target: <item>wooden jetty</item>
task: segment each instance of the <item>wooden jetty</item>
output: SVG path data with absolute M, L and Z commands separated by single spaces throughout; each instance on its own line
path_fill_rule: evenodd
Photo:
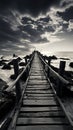
M 72 109 L 70 114 L 70 106 L 67 105 L 71 100 L 72 102 L 72 97 L 69 96 L 70 97 L 70 101 L 69 98 L 67 96 L 71 94 L 70 93 L 70 86 L 71 84 L 67 80 L 63 78 L 64 66 L 65 62 L 61 63 L 59 73 L 56 73 L 50 66 L 50 60 L 48 60 L 48 65 L 45 61 L 43 57 L 39 52 L 35 51 L 34 51 L 30 57 L 30 58 L 26 66 L 20 75 L 18 72 L 18 65 L 16 61 L 14 61 L 14 67 L 15 71 L 16 79 L 11 86 L 8 87 L 5 91 L 8 93 L 13 93 L 13 88 L 15 87 L 16 94 L 15 103 L 14 107 L 10 110 L 8 114 L 0 121 L 0 129 L 3 130 L 46 130 L 72 130 L 73 128 L 73 121 L 72 114 L 73 116 Z M 68 95 L 64 96 L 66 95 L 64 94 L 68 92 Z

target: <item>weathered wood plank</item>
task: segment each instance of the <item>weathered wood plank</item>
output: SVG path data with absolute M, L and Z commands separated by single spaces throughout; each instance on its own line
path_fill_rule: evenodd
M 25 126 L 18 126 L 17 125 L 16 130 L 71 130 L 70 126 L 68 125 L 39 125 L 31 126 L 33 125 L 29 126 L 31 125 L 27 126 L 23 127 Z
M 43 81 L 38 82 L 34 81 L 30 81 L 29 80 L 28 85 L 48 85 L 48 83 Z
M 23 105 L 48 105 L 46 106 L 50 105 L 48 106 L 54 105 L 58 105 L 58 103 L 54 100 L 29 100 L 25 99 L 27 100 L 23 100 Z
M 52 100 L 56 98 L 52 97 L 32 97 L 28 96 L 30 97 L 25 96 L 23 99 L 24 100 L 28 99 L 31 100 Z
M 27 88 L 33 88 L 31 87 L 36 88 L 51 88 L 49 84 L 44 84 L 46 85 L 41 84 L 35 85 L 37 84 L 28 84 Z
M 29 98 L 29 96 L 34 97 L 45 97 L 54 96 L 54 94 L 49 94 L 51 93 L 47 94 L 46 93 L 44 94 L 26 94 L 26 92 L 24 96 L 28 96 Z
M 34 82 L 32 83 L 36 82 L 34 83 L 38 82 L 40 83 L 43 82 L 47 83 L 49 82 L 45 79 L 41 79 L 43 78 L 39 79 L 34 77 L 34 79 L 30 79 L 29 77 L 29 82 Z
M 58 118 L 54 117 L 56 118 L 18 118 L 17 125 L 25 125 L 36 124 L 34 125 L 38 124 L 42 125 L 40 124 L 50 125 L 54 124 L 55 125 L 59 125 L 66 124 L 67 126 L 68 123 L 66 119 L 64 118 L 56 117 Z
M 62 111 L 62 109 L 58 106 L 51 106 L 53 107 L 49 106 L 50 107 L 43 106 L 45 107 L 41 106 L 42 107 L 38 106 L 40 107 L 36 106 L 37 107 L 29 106 L 31 107 L 23 106 L 25 107 L 21 107 L 20 112 L 22 111 L 25 112 L 30 112 L 28 111 L 34 112 L 32 111 L 36 112 L 41 111 L 42 112 L 43 111 L 45 112 L 48 111 L 46 112 L 53 111 L 51 112 L 56 111 Z
M 25 117 L 23 118 L 28 117 L 40 117 L 38 118 L 43 117 L 53 117 L 51 118 L 56 117 L 64 118 L 65 116 L 63 112 L 61 111 L 55 111 L 41 112 L 29 112 L 27 113 L 23 111 L 24 112 L 20 112 L 19 115 L 19 117 Z
M 33 76 L 44 76 L 44 72 L 43 74 L 39 73 L 40 74 L 36 73 L 31 73 L 30 76 L 32 75 Z
M 44 76 L 32 76 L 32 74 L 29 78 L 30 80 L 35 79 L 45 79 L 46 81 L 46 77 Z
M 32 87 L 31 89 L 31 87 L 27 87 L 26 90 L 31 91 L 36 91 L 36 90 L 40 91 L 44 90 L 43 91 L 51 90 L 51 88 L 44 88 L 46 87 L 42 88 L 37 87 L 39 88 L 34 87 L 36 88 Z
M 53 92 L 51 90 L 47 91 L 49 90 L 45 91 L 41 90 L 42 91 L 38 90 L 34 90 L 36 91 L 32 90 L 33 91 L 30 90 L 28 91 L 27 89 L 26 92 L 28 94 L 53 94 Z

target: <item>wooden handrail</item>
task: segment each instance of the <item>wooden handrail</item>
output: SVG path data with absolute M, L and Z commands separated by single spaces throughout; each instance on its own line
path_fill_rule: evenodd
M 22 76 L 24 73 L 24 71 L 25 73 L 28 67 L 29 67 L 32 60 L 34 56 L 34 53 L 33 53 L 31 58 L 26 66 L 27 67 L 23 69 L 23 70 L 17 77 L 13 82 L 13 83 L 9 85 L 9 87 L 5 89 L 5 91 L 10 92 L 19 80 Z
M 14 107 L 14 108 L 7 116 L 4 121 L 0 124 L 0 129 L 3 130 L 7 127 L 7 126 L 12 120 L 13 116 L 15 116 L 15 118 L 17 118 L 17 116 L 19 112 L 20 106 L 21 108 L 22 100 L 23 96 L 25 91 L 26 85 L 27 87 L 28 77 L 25 83 L 24 81 L 24 88 L 22 92 L 21 96 L 18 103 L 17 100 Z M 19 81 L 23 75 L 31 65 L 31 63 L 34 57 L 34 52 L 33 52 L 31 57 L 27 65 L 26 64 L 26 68 L 24 68 L 22 72 L 18 75 L 16 79 L 12 84 L 13 85 L 11 85 L 3 91 L 10 92 L 13 88 Z M 16 119 L 15 119 L 12 123 L 11 127 L 12 125 L 14 126 L 14 124 L 16 120 Z M 18 96 L 17 94 L 16 96 Z M 8 129 L 10 130 L 10 128 Z M 12 127 L 12 128 L 13 128 L 13 127 Z
M 51 68 L 43 59 L 40 55 L 39 53 L 39 56 L 42 62 L 49 68 L 50 72 L 50 75 L 51 73 L 54 77 L 55 75 L 55 79 L 56 78 L 60 81 L 67 85 L 69 85 L 71 83 L 65 79 L 60 75 Z

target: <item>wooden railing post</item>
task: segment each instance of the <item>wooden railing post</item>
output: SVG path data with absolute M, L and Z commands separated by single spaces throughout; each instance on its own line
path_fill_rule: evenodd
M 43 63 L 43 67 L 45 70 L 45 63 Z M 45 57 L 42 55 L 44 61 L 45 61 Z
M 27 57 L 25 57 L 25 63 L 27 66 Z
M 15 77 L 16 79 L 19 73 L 19 68 L 17 59 L 15 59 L 13 60 L 14 70 Z
M 66 62 L 67 61 L 60 61 L 60 68 L 59 66 L 60 70 L 59 68 L 59 73 L 62 77 L 63 76 L 65 68 Z
M 19 101 L 21 97 L 21 91 L 20 84 L 19 80 L 16 84 L 16 102 L 18 102 Z M 15 59 L 13 61 L 14 69 L 14 73 L 16 79 L 19 73 L 19 70 L 18 61 L 19 60 Z
M 58 80 L 57 85 L 57 95 L 60 97 L 62 97 L 64 92 L 63 83 Z M 64 74 L 64 73 L 66 61 L 60 61 L 59 73 L 62 77 Z
M 50 69 L 48 67 L 47 74 L 48 78 L 50 75 Z M 51 60 L 52 59 L 48 58 L 48 64 L 50 67 Z

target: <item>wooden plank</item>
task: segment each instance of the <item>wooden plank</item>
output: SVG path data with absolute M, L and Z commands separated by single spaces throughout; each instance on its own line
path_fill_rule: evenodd
M 27 89 L 26 92 L 28 94 L 53 94 L 53 91 L 48 90 L 50 91 L 46 90 L 48 91 L 44 91 L 40 90 L 42 91 L 38 90 L 33 91 L 35 90 L 30 91 L 32 90 L 28 91 Z
M 36 124 L 34 125 L 38 124 L 36 125 L 40 124 L 41 126 L 41 124 L 46 125 L 52 125 L 52 124 L 56 125 L 60 125 L 64 124 L 67 125 L 68 123 L 66 119 L 64 118 L 56 117 L 54 118 L 18 118 L 17 125 L 25 125 Z
M 35 85 L 37 84 L 28 84 L 27 88 L 33 88 L 31 87 L 36 88 L 51 88 L 49 84 L 44 84 L 46 85 L 41 84 Z
M 35 79 L 33 78 L 38 79 L 46 79 L 46 77 L 44 76 L 32 76 L 32 75 L 28 78 L 31 79 Z
M 31 72 L 40 72 L 44 72 L 43 68 L 40 68 L 41 64 L 39 62 L 37 65 L 37 67 L 33 68 L 35 69 L 31 68 Z M 39 64 L 39 67 L 38 65 Z M 37 70 L 38 71 L 36 71 L 36 70 Z
M 71 130 L 71 127 L 68 125 L 39 125 L 31 126 L 33 125 L 29 126 L 31 125 L 27 126 L 18 126 L 17 125 L 16 130 Z
M 24 112 L 20 112 L 19 115 L 19 117 L 25 117 L 23 118 L 28 117 L 53 117 L 51 118 L 56 117 L 64 118 L 65 116 L 63 112 L 61 111 L 56 111 L 42 112 L 29 112 L 27 113 L 23 111 Z
M 35 86 L 40 85 L 38 86 L 42 85 L 46 86 L 47 84 L 49 86 L 47 82 L 42 81 L 38 82 L 40 81 L 35 82 L 37 81 L 30 81 L 29 80 L 28 85 L 37 85 Z
M 39 87 L 38 85 L 34 87 L 33 85 L 31 86 L 26 88 L 27 91 L 45 91 L 45 92 L 49 91 L 53 92 L 51 88 L 50 87 L 46 87 L 42 86 L 44 87 Z
M 34 76 L 34 79 L 29 79 L 29 82 L 34 82 L 32 83 L 36 82 L 34 83 L 38 82 L 40 83 L 43 82 L 47 83 L 49 82 L 45 79 L 41 79 L 43 78 L 39 79 L 37 77 L 37 80 Z
M 38 76 L 33 76 L 34 78 L 30 77 L 29 80 L 34 80 L 35 78 L 36 81 L 39 80 L 46 80 L 46 77 L 40 76 L 42 77 Z
M 46 87 L 46 89 L 43 85 L 43 87 L 35 86 L 36 87 L 32 86 L 30 86 L 25 89 L 27 90 L 32 90 L 32 91 L 36 90 L 40 90 L 41 92 L 41 90 L 48 91 L 46 90 L 51 90 L 51 88 L 50 87 Z
M 28 96 L 35 97 L 45 97 L 54 96 L 54 94 L 26 94 L 25 92 L 24 96 Z
M 32 83 L 28 82 L 28 85 L 33 86 L 34 85 L 38 86 L 36 85 L 45 85 L 46 86 L 47 85 L 48 87 L 48 83 L 43 82 L 39 83 L 40 82 L 33 82 L 35 83 L 31 82 Z
M 31 87 L 27 87 L 26 90 L 30 91 L 30 90 L 34 91 L 38 90 L 42 91 L 43 90 L 44 91 L 51 90 L 51 88 L 44 88 L 46 87 L 42 88 L 38 88 L 40 87 L 36 88 L 32 87 L 31 89 Z
M 31 73 L 44 73 L 44 71 L 39 69 L 40 70 L 36 69 L 32 70 L 31 68 Z
M 33 76 L 44 76 L 44 73 L 38 73 L 40 74 L 36 73 L 31 73 L 30 76 L 32 75 Z
M 31 100 L 53 100 L 55 98 L 53 97 L 32 97 L 28 96 L 30 97 L 25 96 L 23 99 L 24 100 L 28 99 Z
M 31 68 L 31 72 L 33 70 L 34 72 L 37 68 L 37 71 L 43 71 L 43 70 L 42 66 L 41 68 L 35 67 L 32 66 Z
M 25 112 L 29 112 L 29 111 L 33 112 L 42 111 L 40 112 L 45 111 L 43 112 L 49 111 L 53 111 L 51 112 L 56 111 L 62 111 L 62 109 L 58 106 L 51 106 L 53 107 L 49 106 L 49 107 L 44 106 L 43 108 L 43 106 L 39 107 L 41 106 L 37 107 L 39 106 L 35 107 L 31 106 L 29 107 L 23 106 L 25 107 L 21 107 L 20 112 L 22 111 Z
M 54 100 L 29 100 L 25 99 L 27 100 L 23 100 L 23 105 L 50 105 L 48 106 L 54 105 L 58 105 L 58 103 Z

